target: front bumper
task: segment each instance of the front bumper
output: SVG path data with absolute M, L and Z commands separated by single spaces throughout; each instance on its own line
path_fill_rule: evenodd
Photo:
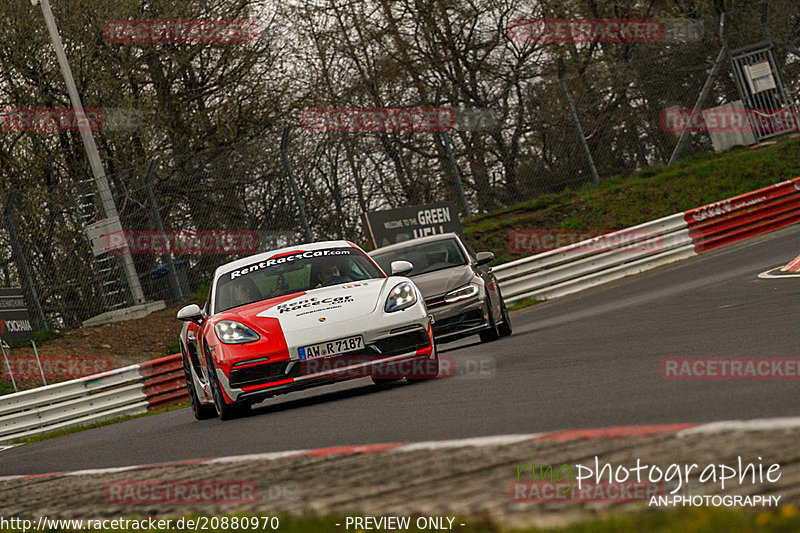
M 426 303 L 435 320 L 434 335 L 437 342 L 446 342 L 456 340 L 463 337 L 475 334 L 489 327 L 490 323 L 484 298 L 481 295 L 469 300 L 449 304 L 440 299 L 433 299 Z
M 382 327 L 356 333 L 364 336 L 364 350 L 332 356 L 309 359 L 300 359 L 296 347 L 289 352 L 295 355 L 287 360 L 273 361 L 231 367 L 230 376 L 217 368 L 218 380 L 226 396 L 232 401 L 245 401 L 256 403 L 266 398 L 315 386 L 382 373 L 390 367 L 423 363 L 434 358 L 432 318 L 428 316 L 419 316 L 402 324 L 386 324 Z M 341 334 L 343 328 L 337 328 L 336 332 L 329 339 L 348 337 L 352 332 Z

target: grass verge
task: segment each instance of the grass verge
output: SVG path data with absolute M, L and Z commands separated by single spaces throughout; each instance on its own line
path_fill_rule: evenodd
M 599 185 L 588 185 L 580 189 L 545 195 L 489 213 L 473 217 L 464 221 L 465 236 L 475 249 L 493 251 L 496 257 L 494 265 L 530 255 L 530 252 L 515 252 L 509 241 L 509 231 L 527 229 L 598 231 L 603 233 L 632 226 L 692 208 L 741 194 L 800 175 L 800 135 L 781 137 L 777 142 L 753 148 L 739 148 L 723 154 L 708 154 L 684 160 L 671 166 L 653 167 L 628 176 L 606 179 Z

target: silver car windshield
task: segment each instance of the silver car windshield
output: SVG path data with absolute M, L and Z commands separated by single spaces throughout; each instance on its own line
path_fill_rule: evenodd
M 437 241 L 421 244 L 411 245 L 403 248 L 385 252 L 376 251 L 372 256 L 385 272 L 391 272 L 391 262 L 403 260 L 411 262 L 415 267 L 406 275 L 413 276 L 449 268 L 467 265 L 467 260 L 461 247 L 455 239 L 444 239 Z

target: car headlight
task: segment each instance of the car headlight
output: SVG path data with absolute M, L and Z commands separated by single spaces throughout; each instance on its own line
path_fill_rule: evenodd
M 259 339 L 259 335 L 247 326 L 235 321 L 224 320 L 215 324 L 214 328 L 217 336 L 220 341 L 226 344 L 241 344 L 255 341 Z
M 479 287 L 474 284 L 469 284 L 449 292 L 445 295 L 444 300 L 447 303 L 451 303 L 467 299 L 477 295 L 479 291 Z
M 411 283 L 407 282 L 403 282 L 395 286 L 390 292 L 385 305 L 385 312 L 391 312 L 398 311 L 409 307 L 415 304 L 417 301 L 416 293 Z

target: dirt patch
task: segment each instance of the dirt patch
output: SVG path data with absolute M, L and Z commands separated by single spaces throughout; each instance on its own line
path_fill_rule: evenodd
M 40 355 L 52 364 L 59 358 L 75 356 L 88 358 L 89 363 L 117 368 L 174 353 L 181 327 L 175 316 L 181 305 L 153 313 L 143 318 L 69 331 L 39 346 Z M 30 346 L 12 349 L 12 361 L 17 358 L 30 361 L 34 353 Z M 19 380 L 18 384 L 23 389 L 41 386 L 41 379 L 35 376 Z M 48 376 L 48 384 L 75 378 L 72 374 L 55 372 Z M 13 392 L 4 364 L 2 370 L 2 381 L 6 382 L 5 389 Z M 12 369 L 16 367 L 12 362 Z

